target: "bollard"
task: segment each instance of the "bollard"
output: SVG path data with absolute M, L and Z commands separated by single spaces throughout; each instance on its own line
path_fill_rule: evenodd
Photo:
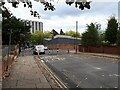
M 57 53 L 58 55 L 59 50 L 57 47 Z
M 68 50 L 68 55 L 69 53 L 69 48 Z
M 49 50 L 49 55 L 50 53 L 50 48 Z

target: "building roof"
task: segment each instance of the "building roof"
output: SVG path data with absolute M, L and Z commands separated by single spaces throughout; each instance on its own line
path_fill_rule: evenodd
M 52 39 L 48 38 L 43 39 L 46 40 L 50 41 Z
M 75 39 L 75 37 L 73 37 L 65 35 L 57 35 L 53 37 L 56 38 L 66 38 L 71 39 Z M 80 39 L 82 38 L 78 38 L 76 39 Z

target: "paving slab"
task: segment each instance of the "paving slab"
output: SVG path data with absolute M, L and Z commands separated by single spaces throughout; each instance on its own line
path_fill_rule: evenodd
M 13 64 L 11 68 L 10 74 L 9 77 L 5 78 L 3 81 L 3 88 L 51 88 L 50 84 L 49 83 L 46 79 L 41 70 L 36 63 L 33 57 L 34 56 L 21 56 L 17 58 Z

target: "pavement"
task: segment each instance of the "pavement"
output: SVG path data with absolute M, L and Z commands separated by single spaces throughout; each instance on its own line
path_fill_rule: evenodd
M 101 53 L 95 53 L 83 52 L 77 52 L 77 54 L 83 54 L 95 56 L 105 57 L 110 58 L 116 59 L 120 60 L 120 55 L 109 54 Z M 70 53 L 75 53 L 75 51 L 73 50 L 71 50 Z
M 22 56 L 22 55 L 18 57 L 13 64 L 10 71 L 9 76 L 4 79 L 2 84 L 3 86 L 2 85 L 3 90 L 5 89 L 5 90 L 7 89 L 14 88 L 18 89 L 17 88 L 21 89 L 26 88 L 32 89 L 31 88 L 35 90 L 46 88 L 51 90 L 55 88 L 57 88 L 59 90 L 60 86 L 59 88 L 59 85 L 56 84 L 51 76 L 50 76 L 46 77 L 48 76 L 45 75 L 50 75 L 46 72 L 48 71 L 43 70 L 42 64 L 41 66 L 39 62 L 39 66 L 35 59 L 33 55 L 29 56 Z M 52 78 L 50 79 L 52 80 L 48 79 L 48 78 L 49 77 Z

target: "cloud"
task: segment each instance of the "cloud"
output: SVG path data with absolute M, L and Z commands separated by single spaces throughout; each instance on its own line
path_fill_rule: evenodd
M 33 6 L 34 10 L 37 10 L 41 15 L 41 19 L 38 20 L 38 19 L 31 16 L 29 11 L 28 8 L 24 8 L 22 4 L 17 9 L 13 8 L 9 5 L 8 5 L 10 9 L 14 14 L 16 16 L 19 18 L 28 19 L 33 20 L 42 21 L 44 26 L 44 30 L 50 30 L 54 29 L 58 31 L 59 33 L 60 29 L 63 29 L 65 31 L 71 30 L 75 30 L 75 22 L 78 21 L 79 23 L 79 32 L 83 33 L 84 32 L 86 28 L 86 24 L 90 24 L 91 22 L 95 23 L 96 22 L 101 24 L 102 26 L 102 30 L 106 30 L 105 29 L 107 26 L 107 18 L 108 20 L 111 15 L 116 15 L 114 16 L 118 17 L 118 5 L 117 0 L 113 0 L 116 2 L 113 2 L 106 0 L 106 2 L 99 2 L 95 0 L 92 0 L 91 7 L 91 9 L 86 9 L 82 11 L 79 9 L 74 7 L 74 5 L 70 6 L 66 4 L 62 1 L 64 0 L 59 0 L 58 4 L 56 1 L 56 0 L 55 1 L 53 4 L 55 4 L 56 10 L 52 12 L 53 11 L 46 11 L 42 10 L 44 9 L 43 5 L 37 2 L 33 2 Z
M 79 21 L 79 32 L 84 32 L 86 28 L 86 24 L 90 24 L 91 22 L 95 23 L 96 22 L 101 24 L 102 28 L 102 30 L 106 30 L 105 29 L 107 26 L 107 20 L 111 15 L 115 15 L 117 18 L 118 9 L 117 7 L 118 3 L 114 2 L 95 2 L 90 6 L 92 6 L 90 10 L 86 10 L 82 11 L 73 7 L 65 6 L 64 6 L 57 8 L 58 10 L 54 12 L 53 11 L 51 15 L 50 12 L 46 13 L 45 15 L 49 17 L 49 19 L 44 18 L 42 19 L 44 23 L 44 29 L 47 30 L 52 30 L 53 28 L 59 31 L 61 28 L 66 31 L 71 30 L 69 29 L 75 30 L 75 24 L 76 20 Z
M 74 5 L 70 6 L 62 2 L 57 3 L 59 4 L 55 4 L 55 6 L 56 10 L 53 12 L 51 11 L 47 11 L 41 10 L 41 8 L 39 5 L 38 8 L 36 7 L 39 12 L 40 12 L 42 17 L 41 18 L 49 20 L 47 19 L 51 19 L 55 17 L 64 18 L 68 17 L 66 16 L 70 16 L 77 17 L 83 15 L 92 15 L 92 16 L 96 15 L 100 14 L 99 15 L 104 13 L 104 15 L 106 15 L 111 14 L 111 13 L 116 15 L 117 17 L 117 13 L 118 11 L 117 6 L 118 4 L 114 2 L 92 2 L 91 4 L 91 8 L 90 10 L 88 9 L 83 10 L 83 11 L 79 9 L 74 7 Z M 42 8 L 43 10 L 43 7 Z

